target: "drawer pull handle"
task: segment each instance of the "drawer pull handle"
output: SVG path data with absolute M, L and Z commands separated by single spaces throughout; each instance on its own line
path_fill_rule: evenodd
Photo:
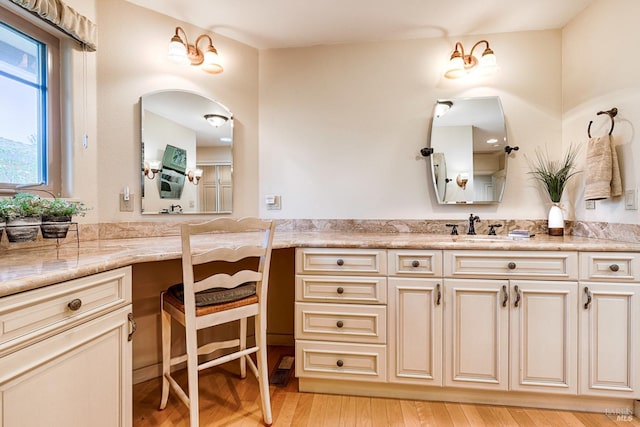
M 515 268 L 517 267 L 515 262 L 509 262 L 507 266 L 511 270 L 517 269 Z
M 420 266 L 420 262 L 417 260 L 413 260 L 412 263 L 412 267 L 416 268 Z
M 502 286 L 503 297 L 502 306 L 505 307 L 507 306 L 508 298 L 509 297 L 508 295 L 507 286 L 505 285 Z
M 132 341 L 133 334 L 135 333 L 137 329 L 137 325 L 133 317 L 133 315 L 132 313 L 128 313 L 128 320 L 130 324 L 130 332 L 128 335 L 128 341 Z
M 339 294 L 343 294 L 344 292 L 344 288 L 342 287 L 338 287 L 337 289 L 337 293 Z
M 613 264 L 609 266 L 609 268 L 612 272 L 616 272 L 619 271 L 619 265 L 617 264 Z
M 69 302 L 67 306 L 72 311 L 76 311 L 80 309 L 82 305 L 82 303 L 81 299 L 76 298 Z
M 341 321 L 337 321 L 336 325 L 338 328 L 342 328 L 344 325 L 343 321 L 339 320 Z
M 337 366 L 339 367 L 343 367 L 344 363 L 343 360 L 339 359 L 338 359 L 336 363 Z
M 586 309 L 589 309 L 592 301 L 592 297 L 591 292 L 590 292 L 588 287 L 586 287 L 584 288 L 584 292 L 585 294 L 587 299 L 584 305 L 585 310 Z
M 343 266 L 344 264 L 344 260 L 342 259 L 338 259 L 336 263 L 337 263 L 338 266 Z
M 436 286 L 436 305 L 440 305 L 441 303 L 441 285 L 438 283 Z
M 516 294 L 516 299 L 514 303 L 514 307 L 518 307 L 521 299 L 521 293 L 519 287 L 516 285 L 515 284 L 514 290 Z

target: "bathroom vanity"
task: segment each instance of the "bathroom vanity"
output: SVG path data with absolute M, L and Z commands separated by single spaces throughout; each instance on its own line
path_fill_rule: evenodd
M 572 409 L 604 412 L 640 410 L 636 402 L 640 397 L 640 330 L 640 244 L 566 236 L 556 238 L 540 235 L 530 239 L 507 239 L 500 236 L 456 236 L 413 233 L 362 233 L 277 231 L 273 242 L 277 255 L 295 258 L 295 271 L 286 268 L 284 283 L 295 283 L 295 301 L 277 294 L 280 281 L 270 283 L 270 313 L 283 312 L 296 305 L 290 322 L 296 348 L 296 373 L 301 391 Z M 130 425 L 132 368 L 152 376 L 138 375 L 138 381 L 155 376 L 158 343 L 154 341 L 158 313 L 144 304 L 147 299 L 155 301 L 159 292 L 140 289 L 170 275 L 162 269 L 173 268 L 181 253 L 179 235 L 81 242 L 81 250 L 71 247 L 5 251 L 0 259 L 0 396 L 3 425 L 11 425 L 14 417 L 31 417 L 31 425 L 75 425 L 65 417 L 74 414 L 79 425 Z M 197 242 L 195 247 L 234 246 L 239 238 L 216 236 Z M 134 328 L 130 314 L 139 316 L 136 357 L 132 355 L 130 338 Z M 140 282 L 151 267 L 159 272 L 152 282 Z M 136 312 L 136 290 L 142 304 Z

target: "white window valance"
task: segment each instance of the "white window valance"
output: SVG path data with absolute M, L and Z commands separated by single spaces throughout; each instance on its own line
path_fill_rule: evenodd
M 42 19 L 70 36 L 85 46 L 90 51 L 95 51 L 97 47 L 97 31 L 96 26 L 92 21 L 64 3 L 62 0 L 11 0 L 12 2 Z

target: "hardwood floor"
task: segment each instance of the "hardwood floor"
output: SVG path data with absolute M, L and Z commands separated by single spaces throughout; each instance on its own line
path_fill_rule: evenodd
M 640 419 L 634 416 L 630 421 L 618 421 L 603 414 L 534 409 L 514 407 L 404 400 L 305 393 L 297 393 L 297 381 L 292 372 L 287 386 L 271 386 L 273 426 L 372 426 L 570 426 L 574 427 L 585 426 L 640 426 Z M 256 379 L 249 373 L 246 380 L 239 380 L 236 369 L 237 362 L 206 370 L 200 373 L 200 404 L 201 426 L 262 426 L 259 394 Z M 157 409 L 160 397 L 160 379 L 154 379 L 134 386 L 133 425 L 137 427 L 160 426 L 188 426 L 188 410 L 172 393 L 167 407 L 163 412 Z M 269 347 L 270 373 L 282 355 L 293 354 L 293 349 L 288 347 Z M 186 380 L 186 372 L 181 372 L 176 376 L 182 381 Z

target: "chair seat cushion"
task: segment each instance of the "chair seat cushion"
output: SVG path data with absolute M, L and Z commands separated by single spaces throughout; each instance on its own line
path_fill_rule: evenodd
M 195 294 L 196 307 L 202 307 L 219 304 L 227 303 L 243 299 L 256 294 L 256 282 L 248 282 L 233 288 L 214 288 L 199 292 Z M 184 304 L 184 291 L 183 284 L 177 284 L 169 287 L 168 292 L 175 298 Z

